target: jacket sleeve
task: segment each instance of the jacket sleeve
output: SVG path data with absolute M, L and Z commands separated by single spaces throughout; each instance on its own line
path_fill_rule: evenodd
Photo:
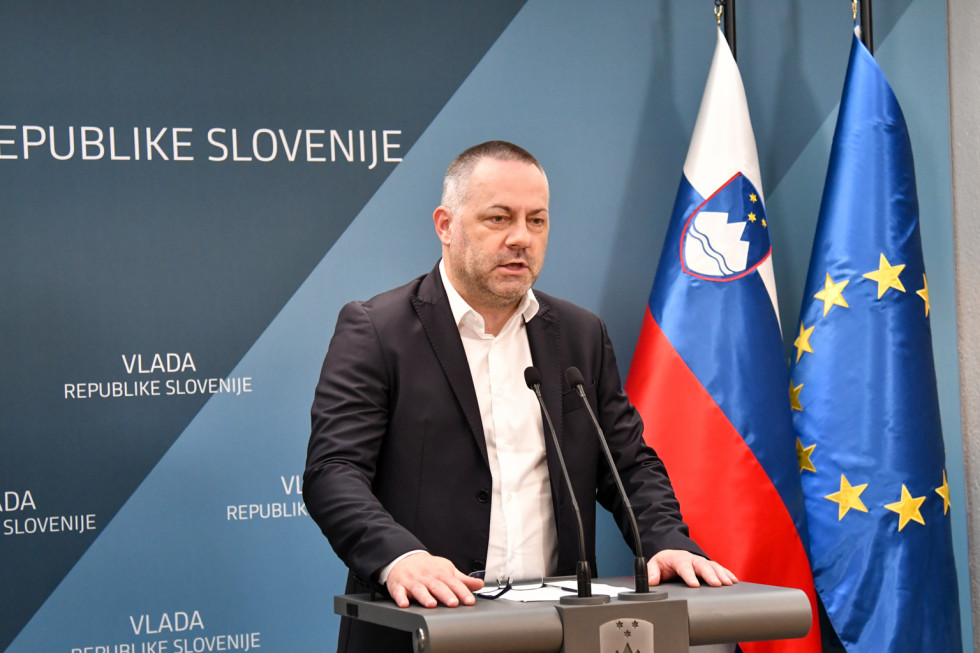
M 361 581 L 371 586 L 379 570 L 403 553 L 426 548 L 412 533 L 395 521 L 375 494 L 373 486 L 388 427 L 391 397 L 391 374 L 385 359 L 385 353 L 370 314 L 361 302 L 353 302 L 342 309 L 324 361 L 311 412 L 311 433 L 304 476 L 303 495 L 308 510 L 340 558 Z
M 649 558 L 663 549 L 679 549 L 705 555 L 698 545 L 690 538 L 688 527 L 683 521 L 679 505 L 670 482 L 665 466 L 655 451 L 644 442 L 642 419 L 623 389 L 612 345 L 604 324 L 600 321 L 601 340 L 600 359 L 596 362 L 594 384 L 598 419 L 608 441 L 610 450 L 636 517 L 644 550 L 642 554 Z M 599 461 L 597 496 L 600 503 L 611 511 L 628 544 L 634 548 L 629 518 L 604 456 Z

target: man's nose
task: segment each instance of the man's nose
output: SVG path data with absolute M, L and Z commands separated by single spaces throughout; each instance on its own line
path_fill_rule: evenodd
M 513 221 L 511 228 L 508 233 L 507 242 L 508 246 L 514 248 L 527 248 L 530 244 L 530 232 L 528 229 L 526 217 L 520 217 Z

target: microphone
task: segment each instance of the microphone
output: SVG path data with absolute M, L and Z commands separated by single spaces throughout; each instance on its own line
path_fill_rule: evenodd
M 666 593 L 660 592 L 650 593 L 649 586 L 649 580 L 646 560 L 644 556 L 635 515 L 608 446 L 607 440 L 589 403 L 584 390 L 584 379 L 577 367 L 568 367 L 565 373 L 565 378 L 570 387 L 576 390 L 583 402 L 591 418 L 602 449 L 628 515 L 634 539 L 634 550 L 636 554 L 634 561 L 634 571 L 635 593 L 620 593 L 619 599 L 648 600 L 661 599 L 666 597 Z
M 541 389 L 541 375 L 535 367 L 529 365 L 524 372 L 525 381 L 529 389 L 533 390 L 540 406 L 553 442 L 566 487 L 570 497 L 576 520 L 579 552 L 579 559 L 576 566 L 577 596 L 562 596 L 559 602 L 565 604 L 580 604 L 596 605 L 610 602 L 608 596 L 592 596 L 591 585 L 591 572 L 586 551 L 584 531 L 580 511 L 554 426 L 543 400 Z

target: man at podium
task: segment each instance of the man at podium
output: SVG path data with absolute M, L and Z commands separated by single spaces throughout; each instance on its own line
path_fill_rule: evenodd
M 489 581 L 574 574 L 578 557 L 577 523 L 552 439 L 536 397 L 523 380 L 525 369 L 533 365 L 540 374 L 544 405 L 554 424 L 584 524 L 587 558 L 595 571 L 595 506 L 597 501 L 611 511 L 630 543 L 629 520 L 584 402 L 563 377 L 567 367 L 580 369 L 586 394 L 604 432 L 638 524 L 651 585 L 677 576 L 693 587 L 701 580 L 714 586 L 736 583 L 733 573 L 706 558 L 689 536 L 662 462 L 643 441 L 641 419 L 624 394 L 607 328 L 597 316 L 568 302 L 531 290 L 544 261 L 550 225 L 548 180 L 538 161 L 523 148 L 496 140 L 467 149 L 450 164 L 433 220 L 443 256 L 430 273 L 366 301 L 349 303 L 341 310 L 316 389 L 303 491 L 308 510 L 350 571 L 346 592 L 383 591 L 404 608 L 413 600 L 424 606 L 471 604 L 482 582 L 468 574 L 481 571 Z M 338 651 L 410 651 L 410 634 L 344 618 L 341 627 Z

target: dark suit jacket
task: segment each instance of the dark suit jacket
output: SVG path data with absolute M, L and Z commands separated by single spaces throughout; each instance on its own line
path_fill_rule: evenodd
M 429 274 L 365 302 L 352 302 L 342 309 L 323 367 L 312 410 L 312 429 L 303 489 L 307 509 L 351 572 L 346 592 L 363 592 L 376 587 L 376 574 L 382 567 L 409 550 L 422 549 L 450 559 L 463 573 L 484 569 L 489 536 L 491 477 L 479 407 L 464 350 L 437 267 Z M 702 552 L 690 539 L 661 460 L 643 443 L 641 419 L 624 394 L 611 344 L 601 319 L 586 310 L 536 291 L 540 311 L 526 326 L 534 366 L 541 372 L 543 398 L 554 423 L 582 514 L 590 563 L 595 571 L 595 500 L 610 510 L 631 544 L 629 523 L 589 417 L 579 397 L 564 381 L 564 370 L 576 365 L 584 376 L 587 396 L 607 437 L 639 524 L 645 556 L 667 548 Z M 575 518 L 550 436 L 545 439 L 558 537 L 558 574 L 574 574 L 578 554 Z M 339 642 L 340 651 L 411 650 L 408 636 L 344 618 Z

